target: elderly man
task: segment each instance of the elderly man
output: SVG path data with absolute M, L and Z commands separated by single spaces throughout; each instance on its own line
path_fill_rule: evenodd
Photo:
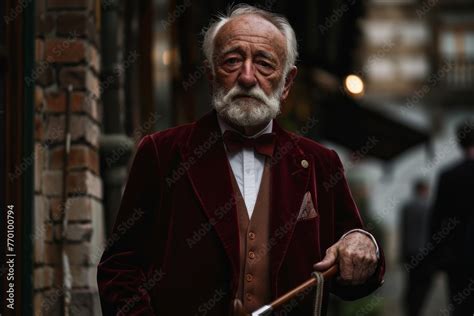
M 248 314 L 306 280 L 314 270 L 323 271 L 334 265 L 339 265 L 339 275 L 333 283 L 326 283 L 323 301 L 323 315 L 327 306 L 328 290 L 345 299 L 354 299 L 367 295 L 381 285 L 384 271 L 384 259 L 374 238 L 362 229 L 362 221 L 350 193 L 338 155 L 313 141 L 283 130 L 274 119 L 280 113 L 280 105 L 287 97 L 296 74 L 297 45 L 294 32 L 285 18 L 247 5 L 241 5 L 230 10 L 229 15 L 221 17 L 210 26 L 205 35 L 203 47 L 209 69 L 208 77 L 212 85 L 214 109 L 196 122 L 146 136 L 140 143 L 131 169 L 112 237 L 98 267 L 98 279 L 102 308 L 105 315 L 231 315 L 231 306 L 238 300 Z M 312 315 L 313 292 L 303 294 L 283 309 L 285 315 Z

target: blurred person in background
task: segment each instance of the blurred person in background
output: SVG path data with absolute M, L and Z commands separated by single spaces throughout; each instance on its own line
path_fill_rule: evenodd
M 450 302 L 446 310 L 456 316 L 473 315 L 474 311 L 474 191 L 474 119 L 469 119 L 459 125 L 456 132 L 458 142 L 463 152 L 463 159 L 442 171 L 439 177 L 436 197 L 431 216 L 431 233 L 437 245 L 435 253 L 436 264 L 439 269 L 446 271 L 448 277 Z
M 404 300 L 406 315 L 412 316 L 419 315 L 423 308 L 424 303 L 432 282 L 433 269 L 429 259 L 426 253 L 428 250 L 429 212 L 429 186 L 424 179 L 418 179 L 413 186 L 413 196 L 404 205 L 401 211 L 401 218 L 400 229 L 401 243 L 400 256 L 404 269 L 407 273 Z

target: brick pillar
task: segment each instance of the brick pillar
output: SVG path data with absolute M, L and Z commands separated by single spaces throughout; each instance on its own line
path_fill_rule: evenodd
M 36 4 L 36 71 L 25 79 L 27 84 L 35 84 L 35 200 L 34 263 L 34 305 L 35 315 L 52 315 L 61 314 L 59 309 L 61 297 L 64 291 L 58 278 L 58 272 L 61 265 L 61 255 L 59 249 L 61 212 L 65 212 L 68 219 L 65 249 L 69 257 L 72 282 L 72 300 L 70 315 L 100 315 L 100 305 L 98 300 L 96 280 L 96 267 L 103 249 L 104 238 L 102 196 L 102 184 L 99 165 L 99 144 L 101 117 L 100 87 L 99 82 L 100 63 L 98 29 L 99 7 L 95 0 L 38 0 Z M 69 162 L 69 176 L 67 180 L 68 195 L 66 204 L 62 204 L 61 198 L 63 186 L 62 182 L 64 126 L 66 103 L 66 88 L 69 84 L 74 87 L 70 98 L 72 111 L 71 124 L 72 143 Z

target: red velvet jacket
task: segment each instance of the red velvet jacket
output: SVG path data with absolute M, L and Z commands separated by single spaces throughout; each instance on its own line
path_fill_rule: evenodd
M 236 211 L 232 191 L 229 166 L 215 112 L 212 111 L 196 122 L 173 128 L 144 137 L 139 145 L 130 173 L 114 228 L 98 268 L 98 283 L 103 315 L 156 315 L 163 316 L 212 315 L 221 316 L 228 315 L 231 299 L 235 297 L 238 283 L 239 239 Z M 362 222 L 349 190 L 341 163 L 336 153 L 309 139 L 287 132 L 274 121 L 273 130 L 278 136 L 271 168 L 271 212 L 269 252 L 271 263 L 271 284 L 273 299 L 309 278 L 313 264 L 321 260 L 327 248 L 336 242 L 343 233 L 351 229 L 362 227 Z M 359 286 L 341 286 L 334 282 L 327 287 L 323 305 L 326 310 L 328 290 L 345 299 L 355 299 L 366 295 L 380 286 L 384 271 L 383 255 L 377 271 L 366 284 Z M 312 315 L 313 293 L 300 296 L 285 308 L 285 315 Z M 310 219 L 296 220 L 304 196 L 309 190 L 318 216 Z M 310 163 L 306 169 L 302 164 L 303 159 Z

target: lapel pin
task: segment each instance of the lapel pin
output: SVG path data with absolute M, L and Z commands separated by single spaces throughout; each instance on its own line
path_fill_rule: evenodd
M 309 164 L 307 160 L 302 160 L 301 162 L 301 166 L 304 168 L 308 168 Z

